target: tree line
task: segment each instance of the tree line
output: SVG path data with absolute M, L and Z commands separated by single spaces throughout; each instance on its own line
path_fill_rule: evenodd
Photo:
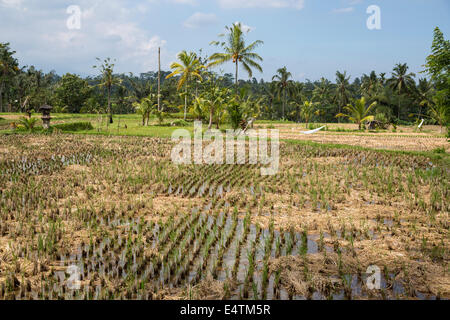
M 113 114 L 141 113 L 145 126 L 151 114 L 162 120 L 166 114 L 181 112 L 185 121 L 192 118 L 208 121 L 210 128 L 228 120 L 235 127 L 242 125 L 250 118 L 328 123 L 350 120 L 361 127 L 367 121 L 374 121 L 380 124 L 403 124 L 426 119 L 443 127 L 448 124 L 450 97 L 450 41 L 446 40 L 439 28 L 435 28 L 431 51 L 426 61 L 421 76 L 411 73 L 406 63 L 397 63 L 390 74 L 373 72 L 355 78 L 351 82 L 351 75 L 344 71 L 337 71 L 335 79 L 331 80 L 323 78 L 317 81 L 294 82 L 292 73 L 285 67 L 279 68 L 270 81 L 258 80 L 253 76 L 253 70 L 262 71 L 261 63 L 264 59 L 254 51 L 264 43 L 259 40 L 247 45 L 242 26 L 238 23 L 226 28 L 226 33 L 220 36 L 220 40 L 210 43 L 221 50 L 208 57 L 199 52 L 182 51 L 178 56 L 178 61 L 171 65 L 171 71 L 162 71 L 160 76 L 161 86 L 159 94 L 157 90 L 158 72 L 151 71 L 137 75 L 131 74 L 118 74 L 114 73 L 115 61 L 108 58 L 100 61 L 94 68 L 99 71 L 97 76 L 83 77 L 68 73 L 60 77 L 53 71 L 46 73 L 31 66 L 19 67 L 19 63 L 9 43 L 0 43 L 0 112 L 32 112 L 44 104 L 52 105 L 55 112 L 80 113 L 100 113 L 109 114 L 111 123 Z M 226 63 L 234 63 L 235 74 L 218 72 L 216 67 Z M 239 80 L 239 73 L 242 69 L 248 76 L 249 80 Z M 159 96 L 160 104 L 156 104 Z

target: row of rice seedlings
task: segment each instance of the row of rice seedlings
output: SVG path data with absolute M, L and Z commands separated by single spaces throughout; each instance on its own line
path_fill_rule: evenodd
M 246 274 L 242 288 L 241 296 L 245 299 L 249 297 L 249 291 L 251 287 L 255 300 L 258 296 L 258 291 L 257 284 L 254 280 L 254 275 L 256 267 L 256 263 L 255 258 L 256 250 L 260 242 L 260 236 L 262 231 L 260 227 L 256 225 L 255 237 L 255 241 L 252 242 L 251 246 L 247 252 L 247 259 L 248 265 Z

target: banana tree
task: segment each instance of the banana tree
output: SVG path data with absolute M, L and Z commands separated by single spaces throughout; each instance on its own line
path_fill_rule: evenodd
M 303 119 L 304 119 L 306 128 L 307 128 L 311 118 L 313 117 L 317 104 L 311 101 L 304 101 L 300 108 L 300 114 Z
M 133 105 L 137 113 L 141 115 L 142 117 L 142 126 L 143 126 L 147 125 L 148 127 L 150 115 L 157 104 L 155 102 L 155 95 L 151 94 L 148 97 L 144 98 L 139 102 L 135 102 Z

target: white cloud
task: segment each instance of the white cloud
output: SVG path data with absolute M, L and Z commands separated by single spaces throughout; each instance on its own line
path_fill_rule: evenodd
M 242 31 L 246 32 L 247 33 L 251 31 L 253 31 L 257 28 L 249 26 L 241 22 L 238 21 L 234 23 L 235 25 L 240 24 L 241 24 L 241 27 Z
M 22 4 L 27 6 L 27 11 L 20 10 L 9 12 L 5 10 L 0 11 L 0 27 L 2 35 L 6 35 L 5 41 L 11 42 L 11 47 L 16 51 L 21 65 L 34 65 L 47 71 L 51 68 L 55 68 L 59 72 L 74 72 L 82 74 L 91 74 L 96 72 L 91 68 L 97 57 L 104 58 L 109 57 L 117 59 L 116 67 L 117 72 L 127 72 L 131 71 L 135 73 L 145 72 L 157 68 L 157 48 L 161 47 L 162 64 L 165 68 L 169 63 L 168 58 L 171 54 L 166 50 L 166 41 L 159 36 L 155 31 L 144 27 L 147 18 L 143 13 L 153 14 L 152 6 L 148 3 L 137 6 L 122 0 L 79 0 L 78 4 L 82 10 L 81 30 L 69 30 L 66 26 L 66 20 L 70 17 L 66 12 L 67 3 L 63 4 L 48 0 L 22 0 Z M 11 0 L 0 0 L 1 6 L 7 1 L 11 4 Z
M 172 2 L 180 4 L 197 5 L 198 5 L 198 1 L 196 0 L 171 0 L 171 2 Z
M 229 9 L 234 8 L 294 8 L 300 10 L 304 8 L 304 0 L 218 0 L 221 7 Z
M 245 8 L 293 8 L 299 10 L 303 9 L 305 5 L 305 0 L 219 0 L 219 3 L 222 8 L 230 9 Z
M 218 21 L 218 19 L 216 15 L 212 13 L 206 13 L 196 12 L 186 20 L 183 24 L 185 27 L 190 28 L 198 28 L 205 27 L 216 24 Z
M 333 11 L 335 13 L 349 13 L 354 11 L 354 7 L 347 7 L 345 8 L 334 9 Z
M 14 8 L 18 9 L 21 8 L 22 2 L 22 0 L 0 0 L 0 5 L 4 7 L 10 8 Z

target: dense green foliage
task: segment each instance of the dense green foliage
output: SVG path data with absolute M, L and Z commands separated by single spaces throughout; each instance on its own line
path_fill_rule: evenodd
M 61 130 L 62 131 L 68 131 L 70 132 L 77 131 L 92 130 L 93 128 L 92 124 L 89 122 L 74 122 L 70 123 L 66 123 L 54 125 L 53 124 L 52 128 Z
M 54 72 L 47 73 L 37 70 L 32 66 L 20 68 L 8 43 L 0 43 L 0 112 L 26 112 L 37 111 L 40 105 L 46 103 L 54 106 L 56 112 L 109 114 L 110 120 L 112 114 L 140 113 L 143 117 L 143 125 L 147 124 L 151 113 L 160 119 L 182 111 L 184 119 L 209 121 L 209 127 L 229 121 L 236 128 L 239 121 L 247 121 L 254 116 L 259 119 L 316 122 L 332 122 L 341 121 L 337 114 L 341 114 L 348 105 L 354 105 L 364 97 L 367 105 L 377 102 L 362 119 L 372 116 L 379 122 L 400 124 L 418 122 L 424 117 L 428 123 L 438 124 L 443 128 L 448 125 L 450 98 L 450 44 L 439 29 L 435 29 L 431 50 L 424 66 L 428 78 L 418 78 L 415 74 L 408 72 L 408 65 L 400 63 L 395 65 L 391 74 L 372 72 L 353 79 L 346 71 L 337 71 L 334 82 L 324 78 L 317 81 L 299 82 L 292 80 L 292 76 L 286 67 L 280 68 L 270 82 L 254 78 L 239 81 L 238 72 L 240 64 L 249 76 L 253 76 L 252 69 L 262 70 L 258 62 L 263 60 L 254 50 L 264 42 L 258 40 L 249 45 L 245 44 L 245 34 L 238 23 L 228 28 L 223 41 L 212 42 L 223 50 L 208 57 L 203 57 L 201 51 L 197 53 L 183 51 L 178 58 L 179 62 L 172 64 L 173 72 L 161 71 L 161 109 L 154 110 L 154 102 L 158 97 L 157 87 L 158 73 L 153 71 L 137 75 L 129 74 L 114 74 L 114 65 L 109 58 L 99 61 L 99 76 L 83 78 L 73 74 L 67 74 L 61 77 Z M 219 75 L 211 68 L 227 62 L 234 62 L 237 75 L 227 74 Z M 149 104 L 144 101 L 150 97 L 153 102 Z

